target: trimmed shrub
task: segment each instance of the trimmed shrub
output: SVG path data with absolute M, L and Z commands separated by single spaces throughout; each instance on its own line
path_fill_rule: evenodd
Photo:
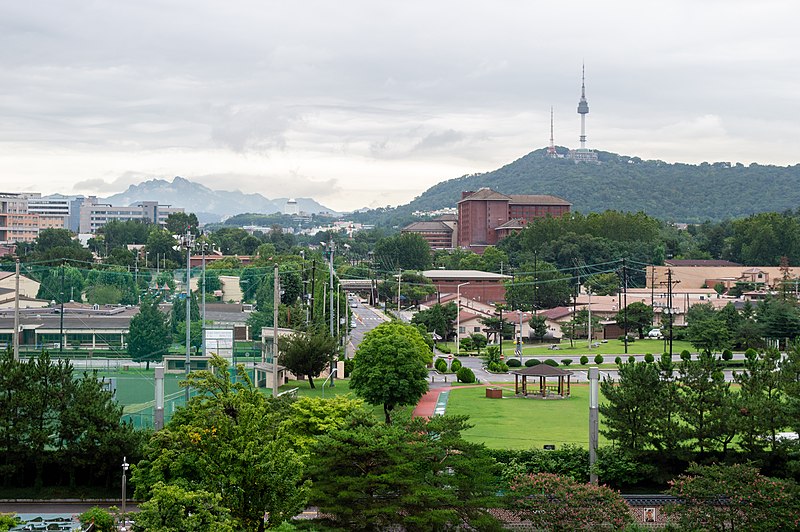
M 537 359 L 533 358 L 525 361 L 524 365 L 527 367 L 532 367 L 541 364 L 541 361 Z
M 453 359 L 450 365 L 450 371 L 455 373 L 456 372 L 462 367 L 462 363 L 457 359 Z
M 758 356 L 756 355 L 758 354 L 756 350 L 752 348 L 748 348 L 745 352 L 744 354 L 747 359 L 753 359 Z
M 615 364 L 620 365 L 622 364 L 622 360 L 620 356 L 616 356 L 614 360 Z
M 654 356 L 650 353 L 646 353 L 644 359 L 645 362 L 648 363 L 653 363 L 654 361 Z
M 458 382 L 467 383 L 474 383 L 476 380 L 474 373 L 471 369 L 466 367 L 463 367 L 458 370 L 456 375 Z
M 546 359 L 543 363 L 553 367 L 558 367 L 559 365 L 560 364 L 556 361 L 552 359 Z
M 574 361 L 571 359 L 562 359 L 561 364 L 565 366 L 569 366 Z
M 595 364 L 602 364 L 604 361 L 604 359 L 602 355 L 598 354 L 594 357 L 594 360 Z
M 505 363 L 501 362 L 490 362 L 487 367 L 487 371 L 495 373 L 504 373 L 508 371 L 508 367 Z
M 722 359 L 726 361 L 728 361 L 732 360 L 733 356 L 733 354 L 729 349 L 725 349 L 722 353 Z
M 681 361 L 682 360 L 687 361 L 691 360 L 691 353 L 687 350 L 683 350 L 680 354 Z
M 437 358 L 436 362 L 435 363 L 435 368 L 438 372 L 443 373 L 447 372 L 447 362 L 442 358 Z
M 580 358 L 580 365 L 584 365 L 583 366 L 587 365 L 589 360 L 587 356 L 586 355 L 582 355 Z
M 509 368 L 513 367 L 515 368 L 523 366 L 519 359 L 514 358 L 510 358 L 506 363 Z
M 93 522 L 96 530 L 103 532 L 112 532 L 114 529 L 114 517 L 106 509 L 95 506 L 79 515 L 78 519 L 82 525 L 88 525 Z
M 631 354 L 628 358 L 628 362 L 631 363 L 635 363 L 635 357 L 632 355 Z

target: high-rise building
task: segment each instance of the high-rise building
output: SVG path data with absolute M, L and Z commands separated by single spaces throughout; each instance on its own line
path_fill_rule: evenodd
M 40 218 L 40 228 L 65 228 L 77 233 L 79 230 L 80 210 L 80 206 L 84 200 L 83 196 L 55 194 L 43 196 L 39 193 L 26 193 L 28 200 L 28 212 L 32 214 L 38 214 Z
M 83 234 L 93 234 L 101 227 L 112 220 L 121 221 L 141 220 L 163 226 L 169 214 L 185 212 L 183 208 L 174 208 L 168 205 L 162 205 L 154 201 L 143 201 L 131 206 L 115 206 L 98 202 L 96 197 L 91 196 L 82 203 L 80 210 L 80 223 L 79 232 Z

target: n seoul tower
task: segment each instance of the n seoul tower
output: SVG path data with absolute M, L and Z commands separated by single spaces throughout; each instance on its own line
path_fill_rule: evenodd
M 588 102 L 585 95 L 585 65 L 582 65 L 582 78 L 581 97 L 578 104 L 577 111 L 581 116 L 581 123 L 580 146 L 581 151 L 586 150 L 586 143 L 585 122 L 586 116 L 589 112 Z

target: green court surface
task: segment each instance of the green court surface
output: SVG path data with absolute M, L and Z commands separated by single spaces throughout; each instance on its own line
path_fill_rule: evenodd
M 589 389 L 587 384 L 578 385 L 572 384 L 571 395 L 568 399 L 515 398 L 513 386 L 504 388 L 503 399 L 493 399 L 485 398 L 485 387 L 455 388 L 450 391 L 446 409 L 448 415 L 468 415 L 474 427 L 464 432 L 464 437 L 469 441 L 484 444 L 491 448 L 506 449 L 541 449 L 546 444 L 555 444 L 558 449 L 567 444 L 588 447 Z M 600 443 L 605 443 L 605 438 L 600 434 Z

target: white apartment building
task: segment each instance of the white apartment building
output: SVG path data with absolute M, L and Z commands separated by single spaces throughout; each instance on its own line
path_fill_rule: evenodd
M 40 228 L 66 228 L 76 233 L 79 231 L 80 207 L 84 200 L 84 196 L 79 196 L 55 194 L 43 196 L 39 193 L 27 193 L 26 196 L 28 200 L 28 213 L 34 214 L 38 214 L 40 218 Z
M 89 196 L 80 207 L 80 216 L 79 233 L 84 234 L 94 234 L 101 227 L 112 220 L 121 221 L 142 220 L 163 226 L 168 216 L 173 213 L 184 213 L 184 208 L 174 208 L 168 205 L 161 205 L 155 201 L 144 201 L 131 206 L 114 206 L 110 204 L 97 203 L 97 197 Z

